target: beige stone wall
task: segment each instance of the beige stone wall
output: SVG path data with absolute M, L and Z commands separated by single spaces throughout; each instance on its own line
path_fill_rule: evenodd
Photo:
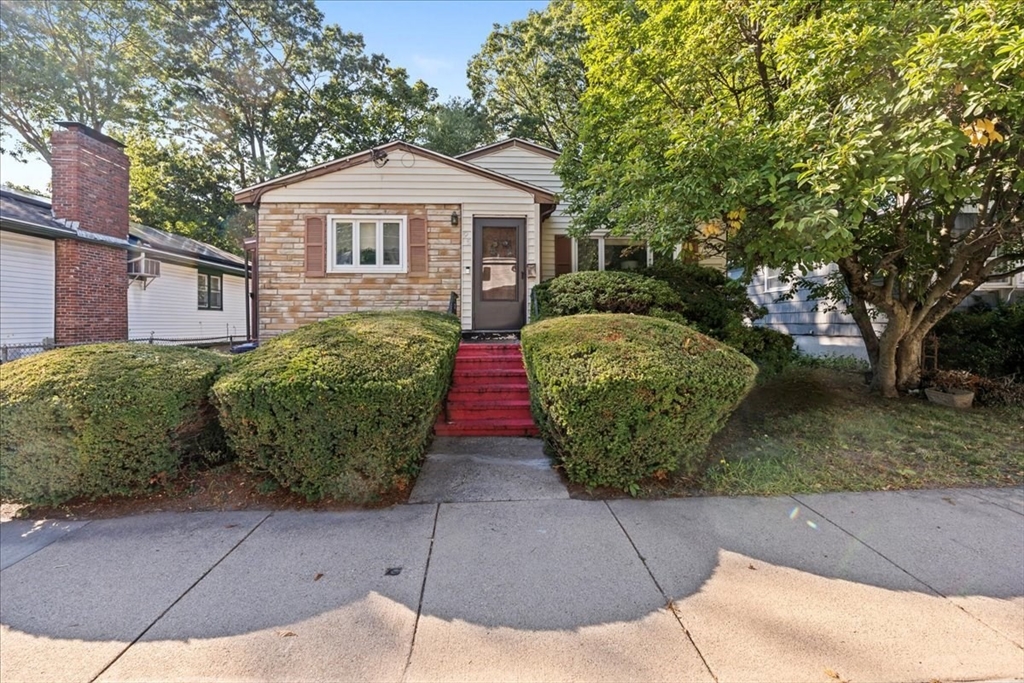
M 351 312 L 375 309 L 423 309 L 443 312 L 447 310 L 450 292 L 461 294 L 461 226 L 451 226 L 451 211 L 462 212 L 459 204 L 371 204 L 275 203 L 266 202 L 260 205 L 258 221 L 259 297 L 259 329 L 261 338 L 273 336 L 312 322 Z M 305 273 L 304 250 L 305 219 L 313 214 L 327 216 L 334 214 L 395 215 L 426 218 L 428 235 L 428 274 L 424 277 L 405 274 L 327 274 L 323 277 L 307 277 Z

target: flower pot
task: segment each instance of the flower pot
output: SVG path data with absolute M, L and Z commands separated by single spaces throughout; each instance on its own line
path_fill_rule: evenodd
M 971 407 L 974 399 L 974 392 L 960 389 L 952 389 L 948 391 L 944 391 L 933 387 L 925 388 L 925 393 L 929 401 L 944 406 L 961 409 L 967 409 Z

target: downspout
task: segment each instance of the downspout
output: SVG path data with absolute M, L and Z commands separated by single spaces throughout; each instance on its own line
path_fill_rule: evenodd
M 250 305 L 251 298 L 250 291 L 250 269 L 249 251 L 247 248 L 243 248 L 245 256 L 244 258 L 245 270 L 245 299 L 244 303 L 246 323 L 246 340 L 247 342 L 252 340 L 251 314 Z

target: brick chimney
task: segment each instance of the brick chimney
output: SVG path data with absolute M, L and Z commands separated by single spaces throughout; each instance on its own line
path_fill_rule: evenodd
M 127 258 L 125 244 L 103 243 L 103 237 L 124 241 L 128 238 L 129 162 L 121 143 L 80 123 L 60 122 L 51 135 L 52 207 L 55 218 L 75 222 L 82 239 L 57 239 L 56 244 L 55 340 L 57 344 L 125 340 L 128 334 L 127 293 Z

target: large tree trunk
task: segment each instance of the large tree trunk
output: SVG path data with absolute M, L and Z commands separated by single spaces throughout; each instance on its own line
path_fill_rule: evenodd
M 897 353 L 897 370 L 896 387 L 898 391 L 904 392 L 919 387 L 921 379 L 923 338 L 928 332 L 921 326 L 908 333 L 901 341 Z

